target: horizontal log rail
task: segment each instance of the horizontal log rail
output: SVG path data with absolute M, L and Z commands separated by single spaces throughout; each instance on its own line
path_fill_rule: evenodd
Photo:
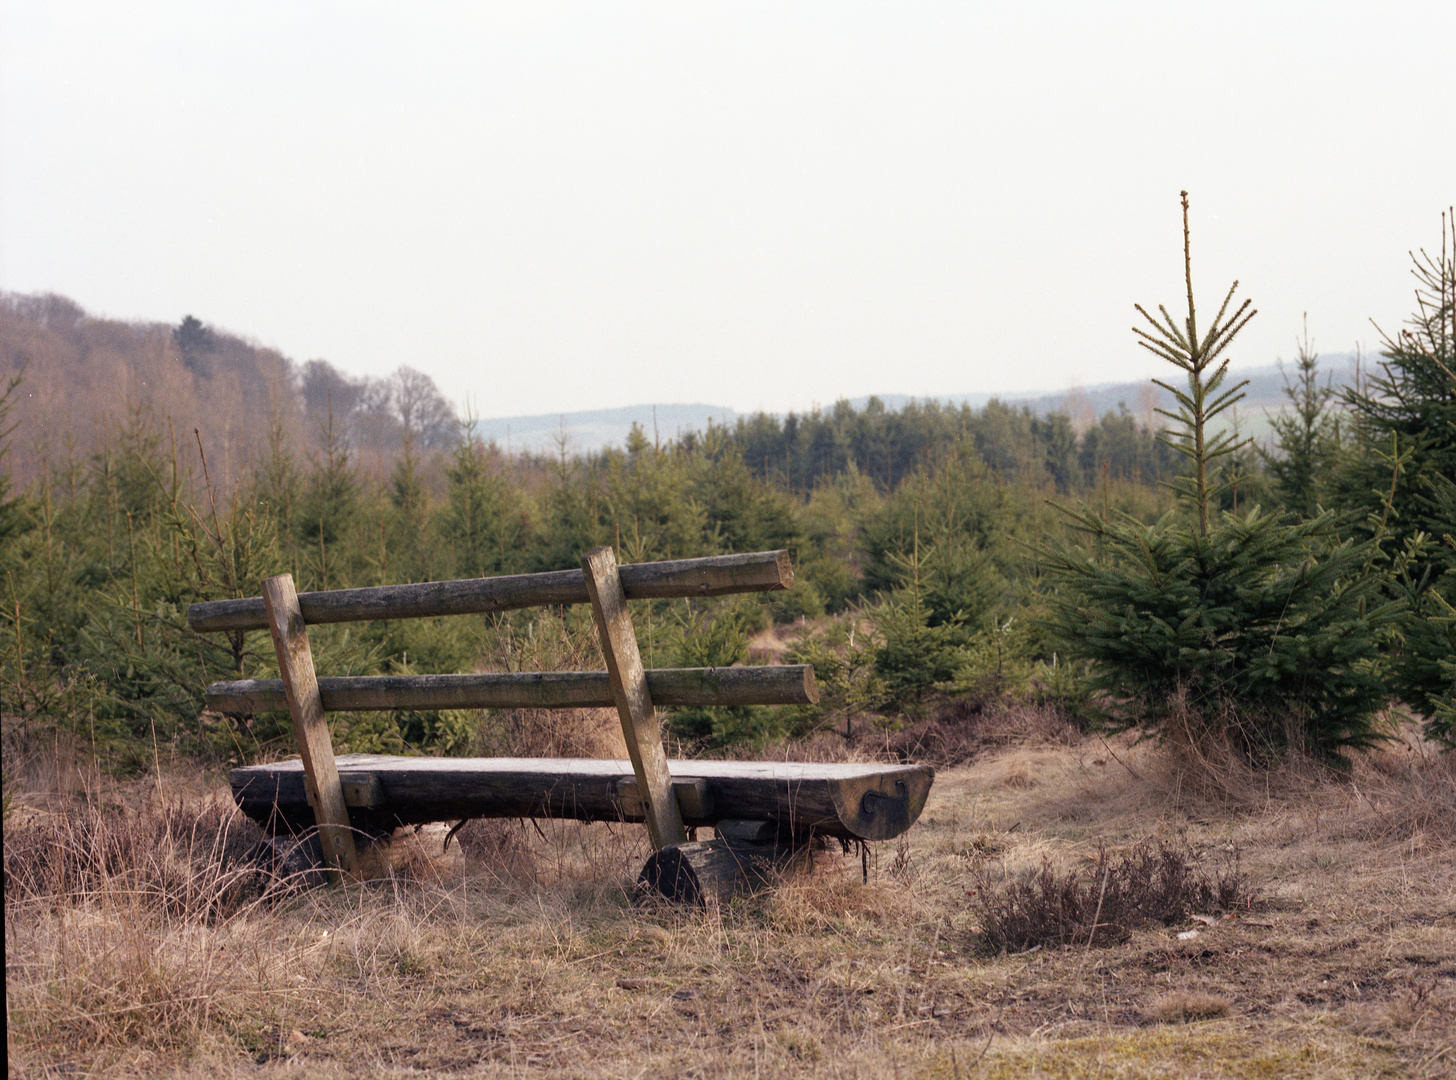
M 551 572 L 342 590 L 299 593 L 298 599 L 306 624 L 444 616 L 589 603 L 589 597 L 581 568 Z M 792 587 L 794 579 L 788 551 L 774 551 L 624 565 L 619 566 L 622 588 L 628 600 L 697 597 L 780 590 Z M 193 603 L 188 609 L 188 625 L 199 632 L 266 629 L 267 625 L 262 597 Z
M 326 712 L 410 709 L 524 708 L 558 709 L 613 706 L 614 701 L 607 671 L 350 677 L 319 677 L 317 683 Z M 670 707 L 730 705 L 815 704 L 820 698 L 811 665 L 676 669 L 649 669 L 645 675 L 653 704 Z M 217 681 L 206 689 L 206 705 L 213 711 L 237 716 L 287 709 L 282 680 Z

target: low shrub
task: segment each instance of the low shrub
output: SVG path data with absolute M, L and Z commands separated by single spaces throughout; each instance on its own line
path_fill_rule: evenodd
M 1170 517 L 1150 527 L 1128 521 L 1106 521 L 1085 510 L 1071 515 L 1100 550 L 1048 556 L 1047 575 L 1060 588 L 1051 598 L 1051 622 L 1073 656 L 1093 662 L 1093 686 L 1105 693 L 1105 718 L 1117 727 L 1140 726 L 1159 732 L 1166 730 L 1169 700 L 1180 697 L 1211 733 L 1227 733 L 1251 760 L 1266 760 L 1293 748 L 1337 760 L 1343 750 L 1373 745 L 1381 736 L 1374 719 L 1388 698 L 1379 665 L 1380 639 L 1399 615 L 1399 605 L 1381 601 L 1379 577 L 1365 572 L 1372 558 L 1371 544 L 1340 540 L 1343 519 L 1331 512 L 1297 524 L 1255 508 L 1242 516 L 1224 514 L 1204 533 L 1180 526 Z
M 1042 946 L 1108 944 L 1125 941 L 1134 930 L 1154 925 L 1168 925 L 1187 920 L 1194 912 L 1209 914 L 1251 904 L 1255 900 L 1235 854 L 1232 863 L 1209 869 L 1200 866 L 1194 852 L 1161 841 L 1143 842 L 1117 859 L 1101 844 L 1094 863 L 1060 874 L 1046 858 L 1040 867 L 1004 882 L 993 880 L 985 867 L 979 871 L 972 905 L 981 924 L 980 941 L 984 952 L 1017 952 Z

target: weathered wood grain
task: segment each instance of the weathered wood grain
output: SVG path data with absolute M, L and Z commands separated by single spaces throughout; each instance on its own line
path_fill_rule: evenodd
M 317 680 L 324 709 L 329 712 L 410 709 L 535 708 L 548 709 L 614 706 L 609 676 L 606 671 L 398 676 L 322 677 Z M 648 691 L 654 704 L 666 707 L 729 705 L 812 704 L 820 698 L 811 665 L 684 669 L 651 669 L 646 672 Z M 251 715 L 287 708 L 282 680 L 217 681 L 206 688 L 207 708 L 229 715 Z
M 640 804 L 623 791 L 635 791 L 636 779 L 631 762 L 624 759 L 430 758 L 354 754 L 337 758 L 340 777 L 361 784 L 371 775 L 378 786 L 373 807 L 351 806 L 350 817 L 356 828 L 379 834 L 403 825 L 481 817 L 533 817 L 642 822 Z M 685 825 L 715 826 L 726 818 L 770 822 L 784 835 L 803 836 L 814 834 L 850 839 L 887 840 L 908 829 L 920 815 L 934 778 L 933 769 L 924 765 L 840 764 L 668 760 L 668 771 L 674 780 L 703 780 L 697 807 L 682 806 Z M 245 813 L 274 831 L 300 831 L 314 824 L 305 796 L 302 764 L 294 760 L 234 769 L 229 776 L 235 798 Z
M 307 632 L 292 577 L 286 573 L 262 581 L 265 610 L 280 669 L 285 697 L 293 720 L 294 734 L 302 756 L 307 800 L 313 808 L 325 857 L 335 872 L 356 872 L 356 851 L 348 813 L 320 697 Z
M 306 624 L 427 617 L 513 610 L 521 608 L 589 603 L 589 598 L 582 570 L 573 569 L 554 572 L 316 592 L 298 594 Z M 788 589 L 794 584 L 792 567 L 786 550 L 625 565 L 618 567 L 623 590 L 628 600 L 709 596 Z M 188 607 L 188 625 L 198 632 L 263 629 L 267 624 L 262 597 L 194 603 Z
M 683 819 L 704 820 L 713 817 L 713 804 L 707 781 L 701 777 L 685 777 L 675 776 L 670 779 Z M 646 816 L 635 776 L 621 778 L 617 785 L 617 793 L 623 816 L 639 820 Z
M 637 782 L 637 792 L 654 849 L 685 842 L 687 837 L 679 804 L 672 787 L 660 729 L 613 551 L 611 547 L 599 547 L 582 556 L 582 570 L 627 748 Z
M 384 805 L 383 787 L 378 777 L 371 773 L 340 774 L 340 783 L 346 806 L 370 809 L 377 809 Z

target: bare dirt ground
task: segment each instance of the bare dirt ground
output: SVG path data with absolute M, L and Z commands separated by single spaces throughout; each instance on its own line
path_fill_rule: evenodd
M 267 901 L 238 896 L 221 870 L 211 886 L 170 855 L 142 874 L 120 857 L 87 887 L 23 895 L 11 880 L 41 857 L 20 850 L 66 811 L 54 798 L 21 796 L 6 825 L 6 1002 L 11 1076 L 383 1076 L 1348 1077 L 1456 1075 L 1456 762 L 1405 743 L 1363 760 L 1342 780 L 1294 769 L 1231 796 L 1190 792 L 1186 776 L 1154 748 L 1095 738 L 1003 747 L 939 776 L 919 825 L 871 855 L 867 885 L 857 855 L 823 854 L 816 873 L 702 913 L 636 900 L 631 882 L 647 851 L 638 828 L 558 823 L 469 825 L 446 856 L 438 830 L 395 842 L 374 881 Z M 1044 862 L 1067 870 L 1152 837 L 1213 861 L 1236 858 L 1253 902 L 1225 916 L 1137 930 L 1122 944 L 1047 946 L 1017 955 L 988 955 L 979 932 L 977 894 Z M 194 788 L 188 810 L 162 829 L 214 836 L 227 806 L 203 814 Z

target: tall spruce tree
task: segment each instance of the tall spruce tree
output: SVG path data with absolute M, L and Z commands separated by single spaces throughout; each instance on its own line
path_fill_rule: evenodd
M 9 541 L 29 530 L 34 524 L 27 512 L 23 495 L 11 495 L 13 481 L 9 463 L 10 439 L 19 423 L 10 419 L 15 403 L 15 392 L 23 382 L 23 369 L 20 374 L 11 375 L 0 394 L 0 550 L 4 549 Z
M 1418 531 L 1434 535 L 1443 523 L 1429 489 L 1430 476 L 1456 477 L 1456 220 L 1443 213 L 1441 252 L 1435 257 L 1422 250 L 1411 255 L 1417 307 L 1404 328 L 1392 337 L 1384 332 L 1381 367 L 1360 386 L 1347 388 L 1342 399 L 1353 414 L 1357 434 L 1365 446 L 1383 450 L 1412 451 L 1411 461 L 1395 482 L 1393 498 L 1387 495 L 1391 473 L 1368 453 L 1351 462 L 1346 483 L 1356 503 L 1378 512 L 1392 502 L 1386 528 L 1402 542 Z
M 1361 387 L 1348 389 L 1343 398 L 1356 423 L 1356 443 L 1365 451 L 1349 457 L 1343 480 L 1348 503 L 1365 511 L 1368 532 L 1382 542 L 1395 561 L 1397 594 L 1409 604 L 1393 663 L 1392 686 L 1402 701 L 1428 719 L 1427 733 L 1450 744 L 1456 740 L 1456 717 L 1451 716 L 1456 687 L 1450 660 L 1456 656 L 1456 622 L 1450 615 L 1456 604 L 1456 563 L 1449 548 L 1456 531 L 1456 505 L 1450 486 L 1456 478 L 1456 215 L 1448 211 L 1442 219 L 1442 245 L 1439 255 L 1412 253 L 1412 273 L 1416 281 L 1416 311 L 1395 336 L 1384 335 L 1381 368 Z
M 430 541 L 430 511 L 428 494 L 421 472 L 421 463 L 416 447 L 416 432 L 406 422 L 402 427 L 400 452 L 391 471 L 389 497 L 392 510 L 389 526 L 389 558 L 393 580 L 426 581 L 435 579 L 433 546 Z
M 1451 586 L 1456 579 L 1456 481 L 1438 475 L 1432 485 L 1432 499 L 1437 511 L 1448 527 L 1437 538 L 1432 558 L 1442 566 L 1441 587 L 1430 587 L 1416 599 L 1417 617 L 1425 616 L 1429 625 L 1429 658 L 1434 661 L 1434 672 L 1427 672 L 1430 676 L 1425 700 L 1430 710 L 1426 731 L 1427 735 L 1444 743 L 1448 749 L 1456 747 L 1456 597 Z
M 1192 501 L 1197 509 L 1200 533 L 1206 536 L 1210 530 L 1210 504 L 1229 484 L 1216 478 L 1212 468 L 1239 449 L 1243 443 L 1229 428 L 1209 433 L 1207 423 L 1243 399 L 1247 379 L 1223 390 L 1230 359 L 1217 360 L 1257 312 L 1250 309 L 1251 301 L 1246 299 L 1230 317 L 1227 312 L 1239 284 L 1235 280 L 1203 339 L 1198 336 L 1191 273 L 1191 248 L 1188 215 L 1189 205 L 1186 191 L 1181 193 L 1187 314 L 1181 328 L 1163 305 L 1159 305 L 1160 320 L 1153 317 L 1139 303 L 1134 306 L 1152 328 L 1133 327 L 1139 345 L 1183 370 L 1187 376 L 1187 391 L 1156 379 L 1152 382 L 1173 395 L 1179 407 L 1177 413 L 1159 407 L 1156 412 L 1172 420 L 1182 431 L 1162 433 L 1160 440 L 1187 458 L 1192 475 L 1175 478 L 1168 485 Z
M 1199 335 L 1192 283 L 1187 192 L 1182 193 L 1187 314 L 1180 324 L 1161 306 L 1159 320 L 1137 306 L 1152 329 L 1134 328 L 1140 344 L 1187 373 L 1187 390 L 1163 383 L 1180 407 L 1164 413 L 1175 425 L 1162 436 L 1189 461 L 1190 472 L 1173 483 L 1197 523 L 1189 525 L 1173 512 L 1149 527 L 1129 517 L 1068 509 L 1072 525 L 1092 541 L 1088 549 L 1043 549 L 1052 629 L 1071 656 L 1091 660 L 1110 722 L 1163 731 L 1175 705 L 1187 710 L 1200 737 L 1231 743 L 1256 762 L 1297 746 L 1337 760 L 1343 748 L 1374 742 L 1373 716 L 1387 700 L 1378 665 L 1378 636 L 1398 614 L 1399 604 L 1381 602 L 1379 576 L 1367 573 L 1375 554 L 1374 543 L 1340 539 L 1344 520 L 1332 511 L 1298 522 L 1254 507 L 1241 514 L 1210 512 L 1225 480 L 1218 478 L 1211 464 L 1232 454 L 1239 442 L 1228 432 L 1210 433 L 1207 425 L 1240 397 L 1240 385 L 1223 389 L 1229 360 L 1220 358 L 1254 313 L 1246 301 L 1230 313 L 1236 282 L 1203 336 Z

